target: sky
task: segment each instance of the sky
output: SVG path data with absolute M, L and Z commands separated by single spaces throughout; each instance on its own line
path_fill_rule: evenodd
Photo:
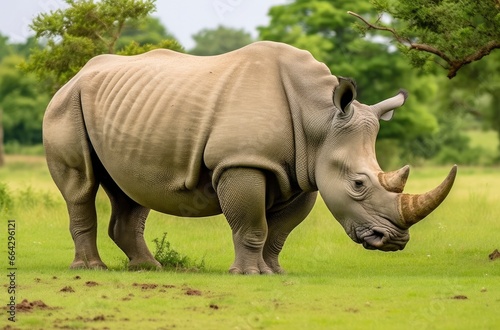
M 285 0 L 165 0 L 156 0 L 157 11 L 152 15 L 158 17 L 170 32 L 178 39 L 185 48 L 189 49 L 195 46 L 191 36 L 204 28 L 215 28 L 219 25 L 236 28 L 241 28 L 251 33 L 254 37 L 257 36 L 256 26 L 265 25 L 269 22 L 267 14 L 270 7 L 289 2 Z M 35 16 L 42 12 L 48 12 L 65 6 L 64 0 L 18 0 L 9 2 L 0 13 L 0 33 L 8 36 L 11 42 L 24 42 L 28 36 L 33 35 L 29 28 L 29 24 Z

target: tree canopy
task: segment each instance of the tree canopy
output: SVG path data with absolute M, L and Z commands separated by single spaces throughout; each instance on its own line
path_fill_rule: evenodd
M 494 50 L 500 48 L 500 0 L 466 0 L 462 1 L 450 0 L 371 0 L 371 2 L 380 13 L 377 20 L 374 24 L 356 13 L 350 12 L 363 22 L 362 30 L 366 32 L 375 30 L 388 32 L 397 43 L 400 49 L 416 67 L 421 67 L 431 62 L 435 62 L 447 70 L 449 78 L 453 78 L 462 67 L 472 62 L 477 61 L 488 55 Z M 380 16 L 384 13 L 388 13 L 391 18 L 390 26 L 382 24 Z
M 3 124 L 5 139 L 7 141 L 16 141 L 21 144 L 33 144 L 41 142 L 41 124 L 44 110 L 49 100 L 49 95 L 40 92 L 34 76 L 24 74 L 18 69 L 18 65 L 23 61 L 23 57 L 16 55 L 4 56 L 0 63 L 0 110 L 3 110 Z
M 247 32 L 242 29 L 236 29 L 219 26 L 215 29 L 204 29 L 192 36 L 192 37 L 196 43 L 195 47 L 188 52 L 194 55 L 219 55 L 240 48 L 253 42 L 252 36 Z

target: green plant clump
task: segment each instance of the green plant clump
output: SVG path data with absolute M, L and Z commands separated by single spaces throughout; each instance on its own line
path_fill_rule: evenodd
M 9 209 L 12 208 L 13 202 L 7 186 L 5 183 L 0 183 L 0 211 L 4 211 Z
M 155 245 L 155 251 L 154 256 L 157 261 L 166 269 L 171 269 L 189 271 L 195 271 L 204 269 L 204 259 L 198 264 L 193 263 L 187 256 L 181 254 L 172 248 L 171 247 L 171 243 L 166 239 L 168 233 L 164 232 L 161 238 L 155 238 L 153 241 Z

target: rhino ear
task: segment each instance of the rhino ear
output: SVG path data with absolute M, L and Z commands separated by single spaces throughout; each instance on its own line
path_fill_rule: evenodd
M 391 98 L 378 103 L 372 106 L 372 108 L 376 115 L 381 119 L 387 121 L 391 119 L 394 113 L 394 109 L 395 109 L 403 105 L 408 97 L 408 92 L 402 88 L 397 95 Z
M 339 84 L 337 86 L 334 90 L 333 95 L 333 102 L 336 108 L 343 112 L 344 114 L 350 112 L 350 107 L 352 102 L 356 97 L 356 83 L 351 78 L 338 77 Z

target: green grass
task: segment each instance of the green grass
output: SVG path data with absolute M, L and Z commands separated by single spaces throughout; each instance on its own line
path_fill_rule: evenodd
M 167 232 L 171 247 L 196 263 L 203 261 L 204 267 L 200 272 L 149 271 L 129 272 L 125 270 L 123 254 L 106 235 L 110 207 L 102 191 L 98 196 L 99 232 L 98 243 L 102 259 L 111 267 L 109 271 L 67 270 L 73 256 L 73 245 L 69 232 L 65 205 L 49 177 L 43 160 L 37 157 L 8 156 L 6 168 L 0 169 L 0 182 L 7 183 L 7 192 L 12 200 L 9 208 L 0 215 L 5 228 L 0 235 L 2 264 L 6 275 L 7 261 L 6 231 L 7 219 L 16 219 L 17 285 L 16 301 L 43 301 L 49 308 L 35 307 L 28 312 L 18 311 L 16 324 L 7 323 L 7 312 L 2 312 L 0 325 L 8 324 L 17 329 L 136 329 L 139 324 L 141 329 L 452 329 L 496 329 L 500 323 L 500 260 L 490 261 L 487 255 L 500 246 L 499 168 L 460 168 L 455 186 L 446 202 L 424 221 L 411 229 L 412 238 L 404 251 L 389 253 L 368 251 L 353 243 L 319 200 L 308 218 L 290 236 L 281 255 L 281 263 L 288 271 L 288 275 L 272 276 L 233 276 L 226 273 L 233 259 L 233 249 L 229 227 L 222 216 L 203 219 L 183 219 L 152 212 L 146 226 L 146 240 L 153 251 L 155 246 L 153 240 Z M 413 168 L 407 190 L 411 192 L 422 192 L 435 186 L 446 176 L 447 168 Z M 4 306 L 8 301 L 6 276 L 2 276 L 0 302 Z

